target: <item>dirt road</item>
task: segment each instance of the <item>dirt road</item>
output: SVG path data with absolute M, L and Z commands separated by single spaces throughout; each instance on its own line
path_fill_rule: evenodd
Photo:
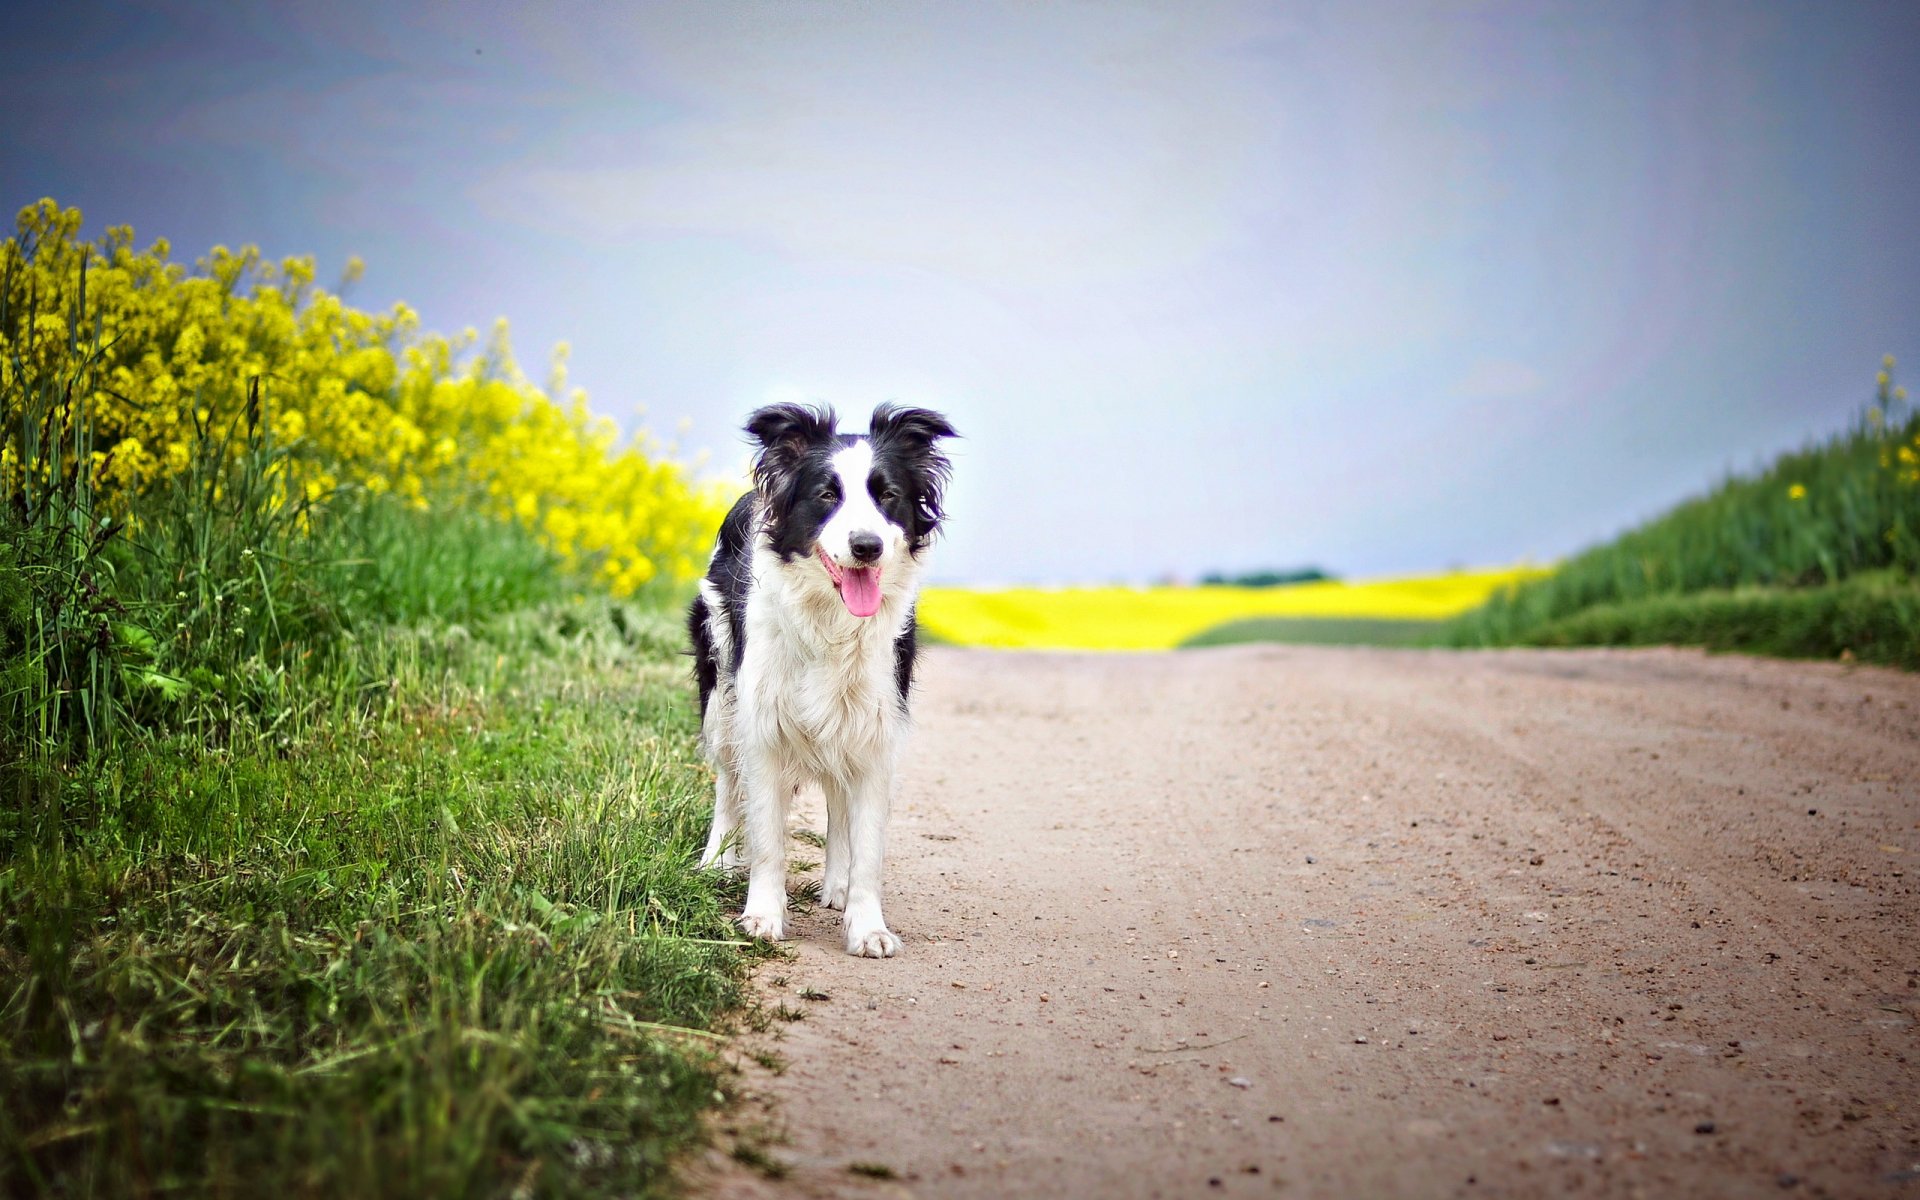
M 1920 1196 L 1920 678 L 1876 670 L 1660 652 L 1444 653 L 1264 647 L 1111 658 L 940 650 L 929 655 L 890 838 L 886 911 L 907 946 L 894 961 L 854 960 L 839 950 L 837 915 L 797 902 L 796 959 L 760 971 L 768 1002 L 805 1014 L 755 1044 L 785 1060 L 783 1074 L 748 1065 L 739 1127 L 769 1120 L 787 1139 L 768 1148 L 787 1176 L 717 1167 L 699 1186 L 724 1196 L 1233 1196 L 1751 1195 Z M 817 801 L 794 824 L 820 829 Z

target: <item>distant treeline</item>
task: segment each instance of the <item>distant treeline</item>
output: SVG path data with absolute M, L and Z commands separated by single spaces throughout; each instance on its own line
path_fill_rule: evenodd
M 1266 570 L 1235 574 L 1215 572 L 1203 575 L 1200 582 L 1205 586 L 1273 587 L 1333 580 L 1337 577 L 1317 567 L 1310 566 L 1291 570 Z

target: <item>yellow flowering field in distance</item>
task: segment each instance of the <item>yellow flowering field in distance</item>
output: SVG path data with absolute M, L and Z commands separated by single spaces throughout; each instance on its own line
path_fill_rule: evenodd
M 1499 589 L 1548 573 L 1544 567 L 1517 566 L 1412 577 L 1351 582 L 1325 581 L 1264 588 L 1224 586 L 1086 586 L 985 589 L 933 587 L 923 591 L 918 610 L 919 622 L 932 636 L 955 644 L 1004 648 L 1082 650 L 1167 650 L 1206 630 L 1233 620 L 1263 617 L 1428 621 L 1448 619 L 1480 604 Z

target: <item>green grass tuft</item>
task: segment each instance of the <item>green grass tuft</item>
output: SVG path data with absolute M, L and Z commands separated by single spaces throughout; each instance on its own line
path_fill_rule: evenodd
M 1597 605 L 1529 631 L 1522 644 L 1542 646 L 1677 644 L 1788 657 L 1848 659 L 1920 669 L 1920 588 L 1888 572 L 1819 587 L 1798 589 L 1756 587 L 1658 596 L 1616 604 Z
M 742 1138 L 734 1143 L 730 1156 L 742 1164 L 759 1172 L 768 1179 L 779 1180 L 786 1178 L 790 1172 L 788 1165 L 777 1157 L 762 1140 L 751 1138 Z

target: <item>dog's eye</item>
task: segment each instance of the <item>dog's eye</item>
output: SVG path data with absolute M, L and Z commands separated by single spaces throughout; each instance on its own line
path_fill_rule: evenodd
M 821 490 L 818 498 L 823 502 L 830 503 L 835 502 L 838 498 L 837 492 L 831 488 Z
M 897 490 L 892 488 L 886 488 L 880 492 L 879 499 L 884 502 L 891 503 L 898 499 L 899 494 Z

